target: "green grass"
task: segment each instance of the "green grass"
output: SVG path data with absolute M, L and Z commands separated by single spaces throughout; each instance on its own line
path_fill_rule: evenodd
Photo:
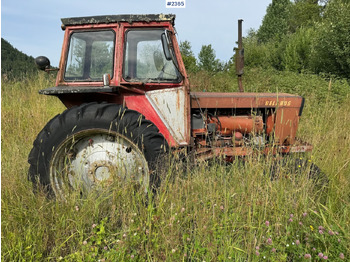
M 317 76 L 267 70 L 247 69 L 243 79 L 247 91 L 291 92 L 305 96 L 306 104 L 300 125 L 298 136 L 314 145 L 314 150 L 310 159 L 328 175 L 329 183 L 326 189 L 321 190 L 303 175 L 290 178 L 288 169 L 282 169 L 280 178 L 272 181 L 266 174 L 271 166 L 271 159 L 260 156 L 248 159 L 244 164 L 238 161 L 229 166 L 215 160 L 185 169 L 178 161 L 171 161 L 171 167 L 164 177 L 158 195 L 148 205 L 144 195 L 133 192 L 131 185 L 116 188 L 111 193 L 98 196 L 92 195 L 83 199 L 73 196 L 66 202 L 57 202 L 47 199 L 43 193 L 33 194 L 31 185 L 27 180 L 27 157 L 36 136 L 50 118 L 65 110 L 59 100 L 53 97 L 38 95 L 37 90 L 54 85 L 54 81 L 43 75 L 20 82 L 2 82 L 2 110 L 1 213 L 2 223 L 1 256 L 3 261 L 131 261 L 264 261 L 286 261 L 287 257 L 296 261 L 303 261 L 306 254 L 310 254 L 313 261 L 318 261 L 318 253 L 322 252 L 331 261 L 341 261 L 340 254 L 344 254 L 346 261 L 350 258 L 350 91 L 349 83 L 341 80 L 329 80 Z M 210 76 L 202 73 L 191 76 L 194 89 L 212 91 L 236 91 L 236 80 L 227 73 Z

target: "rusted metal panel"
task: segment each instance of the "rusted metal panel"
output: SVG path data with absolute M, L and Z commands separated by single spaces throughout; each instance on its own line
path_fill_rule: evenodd
M 108 92 L 115 92 L 117 91 L 117 87 L 111 87 L 91 86 L 58 86 L 56 87 L 52 87 L 41 90 L 39 90 L 39 94 L 50 95 L 70 94 L 83 93 L 89 93 Z
M 106 15 L 98 16 L 82 17 L 62 18 L 61 21 L 64 26 L 78 25 L 93 24 L 103 24 L 116 23 L 125 22 L 129 23 L 140 22 L 159 22 L 170 21 L 174 25 L 175 18 L 175 14 L 141 14 L 137 15 L 129 14 L 122 15 Z
M 180 87 L 178 88 L 172 88 L 160 90 L 157 90 L 146 92 L 146 97 L 166 126 L 170 133 L 172 135 L 179 145 L 188 145 L 187 138 L 188 128 L 187 115 L 187 111 L 188 106 L 186 102 L 186 92 L 185 87 Z
M 294 143 L 297 130 L 299 121 L 299 108 L 279 108 L 276 110 L 275 131 L 275 137 L 276 143 L 285 144 L 289 145 Z
M 264 125 L 263 120 L 261 116 L 216 116 L 218 117 L 213 117 L 210 122 L 211 123 L 215 123 L 217 130 L 220 130 L 222 136 L 223 135 L 232 135 L 236 131 L 242 132 L 242 133 L 246 134 L 254 132 L 254 133 L 263 132 Z
M 302 103 L 303 97 L 284 93 L 272 94 L 274 93 L 228 93 L 206 92 L 191 92 L 191 108 L 255 108 L 266 108 L 285 107 L 289 107 L 300 108 Z
M 145 118 L 149 120 L 155 125 L 156 125 L 159 130 L 160 133 L 164 136 L 167 141 L 169 145 L 173 147 L 178 146 L 178 142 L 176 141 L 164 122 L 164 120 L 160 118 L 160 117 L 154 108 L 150 103 L 146 97 L 145 95 L 128 95 L 124 97 L 125 104 L 128 108 L 136 111 L 140 113 L 145 116 Z

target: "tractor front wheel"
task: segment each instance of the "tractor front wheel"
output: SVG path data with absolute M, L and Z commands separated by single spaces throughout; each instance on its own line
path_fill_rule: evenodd
M 61 114 L 53 118 L 43 129 L 39 134 L 30 153 L 28 161 L 30 165 L 29 172 L 29 179 L 34 183 L 39 183 L 46 188 L 50 194 L 54 194 L 57 198 L 66 199 L 70 192 L 77 191 L 82 193 L 104 189 L 117 181 L 136 181 L 146 191 L 151 187 L 156 185 L 158 178 L 155 172 L 157 159 L 167 150 L 167 142 L 159 132 L 157 127 L 137 112 L 114 104 L 106 104 L 90 103 L 68 109 Z

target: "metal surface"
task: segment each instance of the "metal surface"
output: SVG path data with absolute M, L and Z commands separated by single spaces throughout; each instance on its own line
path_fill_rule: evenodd
M 46 89 L 40 90 L 39 89 L 39 94 L 50 95 L 70 94 L 85 93 L 89 93 L 110 92 L 115 92 L 119 89 L 117 87 L 113 87 L 93 86 L 58 86 L 54 87 L 51 87 Z
M 242 24 L 243 20 L 241 19 L 239 20 L 238 21 L 238 48 L 235 49 L 236 53 L 235 59 L 236 67 L 236 73 L 238 77 L 238 84 L 239 90 L 240 92 L 244 92 L 244 90 L 242 80 L 242 76 L 244 72 L 244 53 L 242 35 Z
M 134 110 L 140 113 L 145 116 L 145 118 L 149 120 L 155 125 L 156 125 L 159 130 L 159 131 L 165 138 L 170 146 L 174 147 L 179 145 L 178 144 L 176 140 L 175 140 L 163 121 L 152 106 L 148 100 L 144 95 L 129 95 L 124 97 L 124 101 L 127 108 Z
M 263 131 L 264 125 L 263 120 L 261 116 L 218 116 L 213 118 L 212 117 L 211 122 L 216 124 L 217 130 L 220 130 L 221 135 L 233 135 L 234 131 L 238 131 L 244 134 L 254 133 L 261 132 Z
M 67 193 L 72 189 L 87 192 L 94 190 L 104 190 L 116 181 L 138 181 L 146 191 L 149 184 L 149 174 L 148 165 L 142 153 L 136 145 L 127 138 L 117 133 L 112 133 L 106 130 L 95 129 L 82 131 L 68 138 L 58 147 L 53 156 L 50 168 L 50 178 L 53 189 L 56 195 L 65 198 Z
M 284 93 L 273 94 L 275 93 L 229 93 L 207 92 L 190 92 L 191 100 L 191 108 L 200 108 L 204 109 L 209 108 L 274 108 L 279 107 L 296 108 L 300 109 L 302 102 L 303 97 Z
M 154 22 L 160 22 L 169 21 L 174 25 L 175 18 L 175 14 L 141 14 L 137 15 L 127 14 L 122 15 L 108 15 L 98 16 L 82 17 L 62 18 L 61 21 L 64 26 L 78 25 L 95 24 L 104 24 L 124 22 L 130 23 L 139 22 L 147 22 L 145 23 Z
M 187 107 L 185 97 L 185 90 L 183 86 L 178 88 L 171 88 L 162 90 L 158 90 L 146 92 L 146 96 L 148 100 L 157 113 L 164 123 L 172 136 L 176 141 L 180 145 L 187 145 L 186 139 L 187 129 L 188 128 L 186 114 L 187 116 Z

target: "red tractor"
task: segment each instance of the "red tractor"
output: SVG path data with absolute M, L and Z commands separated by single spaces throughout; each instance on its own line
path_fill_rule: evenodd
M 265 154 L 277 154 L 281 155 L 312 150 L 311 145 L 296 140 L 296 134 L 300 117 L 304 106 L 304 97 L 283 93 L 247 93 L 243 92 L 229 93 L 191 92 L 189 82 L 176 38 L 174 26 L 175 15 L 118 15 L 71 18 L 62 19 L 62 28 L 65 33 L 56 86 L 39 91 L 40 94 L 57 96 L 68 109 L 50 120 L 39 134 L 29 155 L 29 177 L 34 183 L 38 181 L 57 197 L 64 198 L 72 190 L 88 191 L 94 188 L 100 188 L 118 179 L 130 179 L 138 181 L 147 188 L 157 180 L 156 167 L 158 158 L 171 148 L 173 152 L 180 150 L 194 155 L 196 159 L 208 159 L 219 156 L 229 161 L 237 157 L 242 157 L 259 152 Z M 49 72 L 50 62 L 46 57 L 38 57 L 36 61 L 39 68 Z M 239 66 L 243 59 L 240 36 L 239 46 L 236 57 Z M 238 68 L 239 80 L 243 70 Z

